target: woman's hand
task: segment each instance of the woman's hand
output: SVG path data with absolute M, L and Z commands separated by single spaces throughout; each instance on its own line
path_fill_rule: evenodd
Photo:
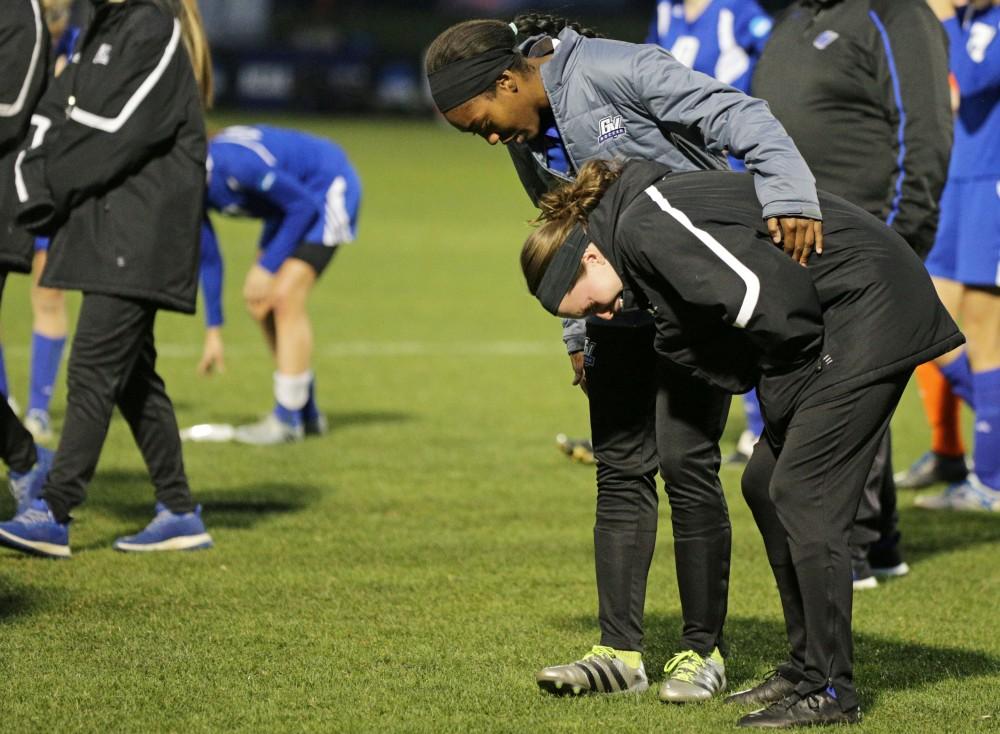
M 225 369 L 224 358 L 224 346 L 220 327 L 209 327 L 206 331 L 202 356 L 197 367 L 198 374 L 202 376 L 209 376 L 214 373 L 224 373 Z
M 823 251 L 822 222 L 818 220 L 796 217 L 772 217 L 767 220 L 767 227 L 773 242 L 782 245 L 785 252 L 801 265 L 806 265 L 809 256 L 814 249 L 820 255 Z
M 275 276 L 267 270 L 258 264 L 254 264 L 248 272 L 244 283 L 243 294 L 246 306 L 253 318 L 259 321 L 271 310 L 271 298 Z
M 584 354 L 581 350 L 569 354 L 572 368 L 574 372 L 573 386 L 579 385 L 585 394 L 588 394 L 588 387 L 586 377 L 584 362 Z

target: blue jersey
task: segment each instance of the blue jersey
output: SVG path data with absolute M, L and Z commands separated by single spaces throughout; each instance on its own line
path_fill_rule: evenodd
M 772 27 L 771 17 L 753 0 L 711 0 L 698 17 L 690 22 L 686 19 L 683 0 L 660 0 L 647 39 L 647 43 L 655 43 L 667 49 L 678 61 L 695 70 L 711 76 L 748 94 L 752 72 Z
M 343 150 L 331 141 L 301 132 L 261 125 L 226 128 L 208 143 L 206 208 L 226 215 L 250 217 L 265 220 L 259 245 L 261 251 L 258 264 L 274 274 L 300 244 L 333 246 L 354 240 L 361 191 L 360 181 Z M 202 232 L 202 278 L 209 326 L 221 324 L 221 260 L 216 239 L 210 223 L 206 216 Z
M 954 141 L 948 179 L 988 177 L 996 178 L 1000 172 L 1000 6 L 994 5 L 978 11 L 969 5 L 957 17 L 943 22 L 950 39 L 950 64 L 960 90 L 960 105 L 956 121 Z

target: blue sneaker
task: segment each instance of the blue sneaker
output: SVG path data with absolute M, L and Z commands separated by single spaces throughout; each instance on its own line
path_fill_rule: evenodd
M 9 521 L 0 524 L 0 544 L 19 551 L 52 558 L 67 558 L 71 555 L 68 539 L 68 524 L 59 523 L 54 517 L 45 500 L 37 498 L 31 501 L 25 509 L 21 510 Z
M 51 467 L 54 454 L 51 450 L 36 445 L 36 464 L 26 473 L 9 472 L 9 488 L 17 504 L 17 512 L 19 513 L 28 508 L 32 501 L 40 498 L 43 485 Z
M 127 552 L 139 552 L 206 549 L 213 546 L 213 542 L 202 521 L 200 504 L 192 513 L 174 514 L 162 504 L 158 502 L 155 509 L 156 513 L 155 517 L 142 531 L 135 535 L 118 538 L 112 546 L 117 550 Z

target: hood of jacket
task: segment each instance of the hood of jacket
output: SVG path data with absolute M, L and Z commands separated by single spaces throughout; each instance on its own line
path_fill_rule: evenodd
M 592 241 L 596 243 L 604 255 L 610 259 L 617 272 L 622 273 L 623 264 L 615 240 L 621 215 L 631 202 L 649 186 L 670 173 L 669 167 L 653 161 L 635 160 L 625 164 L 619 177 L 607 190 L 598 205 L 588 216 L 588 233 Z

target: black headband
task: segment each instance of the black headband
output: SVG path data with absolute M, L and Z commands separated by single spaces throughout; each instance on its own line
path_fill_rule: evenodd
M 557 249 L 542 278 L 535 295 L 545 309 L 554 315 L 558 315 L 558 308 L 562 300 L 571 289 L 579 271 L 584 252 L 590 241 L 581 224 L 577 224 L 570 232 L 561 246 Z
M 455 61 L 444 66 L 428 75 L 431 93 L 437 108 L 444 113 L 462 104 L 490 88 L 504 71 L 514 65 L 516 58 L 514 48 L 500 48 L 489 50 L 472 57 Z

